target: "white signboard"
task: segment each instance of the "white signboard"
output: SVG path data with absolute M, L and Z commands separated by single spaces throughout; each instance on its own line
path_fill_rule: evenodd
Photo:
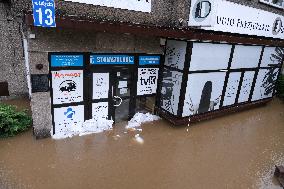
M 157 68 L 138 68 L 138 73 L 137 90 L 137 95 L 155 94 L 157 89 L 158 73 L 159 69 Z
M 70 131 L 76 130 L 76 127 L 81 127 L 81 126 L 84 122 L 84 105 L 79 105 L 77 106 L 73 106 L 57 108 L 54 109 L 54 117 L 55 129 L 55 133 L 60 133 L 58 132 L 67 133 Z
M 202 27 L 202 29 L 234 33 L 250 35 L 255 35 L 259 36 L 277 38 L 284 39 L 284 17 L 273 13 L 250 7 L 226 1 L 220 0 L 218 2 L 218 6 L 215 6 L 210 10 L 207 8 L 200 9 L 207 6 L 205 4 L 199 5 L 202 7 L 197 7 L 191 11 L 190 18 L 195 15 L 201 15 L 205 18 L 199 22 L 204 22 L 206 26 L 208 21 L 207 19 L 211 20 L 211 13 L 215 21 L 212 27 Z M 216 16 L 214 16 L 215 12 L 216 10 Z M 205 0 L 200 2 L 206 2 Z M 199 25 L 202 26 L 202 24 Z
M 188 22 L 189 27 L 190 26 L 210 26 L 214 25 L 215 21 L 216 14 L 218 3 L 219 0 L 191 0 L 190 14 Z
M 93 76 L 93 99 L 97 99 L 108 98 L 109 88 L 109 73 L 94 73 Z
M 146 12 L 151 12 L 151 0 L 66 0 L 64 1 L 69 1 L 81 3 L 90 4 L 94 5 L 110 7 L 124 9 L 137 11 Z
M 53 100 L 53 104 L 60 104 L 78 102 L 82 102 L 83 100 L 83 71 L 81 70 L 62 70 L 60 71 L 52 71 L 52 82 Z

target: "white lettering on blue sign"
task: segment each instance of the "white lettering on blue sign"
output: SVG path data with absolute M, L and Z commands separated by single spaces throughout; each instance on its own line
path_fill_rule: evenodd
M 83 66 L 83 55 L 51 55 L 51 67 L 60 67 L 77 66 Z
M 159 65 L 160 63 L 160 56 L 139 56 L 139 65 Z
M 55 5 L 54 0 L 32 0 L 33 8 L 33 12 L 34 26 L 49 27 L 56 27 L 55 18 Z
M 134 56 L 124 55 L 91 55 L 90 58 L 90 63 L 93 64 L 134 64 Z

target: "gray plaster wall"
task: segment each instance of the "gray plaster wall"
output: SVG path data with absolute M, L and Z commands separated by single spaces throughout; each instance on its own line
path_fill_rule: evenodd
M 101 52 L 108 53 L 106 52 L 117 53 L 143 53 L 162 54 L 163 50 L 160 46 L 160 39 L 155 37 L 144 37 L 126 34 L 106 33 L 82 32 L 71 30 L 33 28 L 35 29 L 28 32 L 30 34 L 32 33 L 36 35 L 35 39 L 29 39 L 28 43 L 29 45 L 29 54 L 30 74 L 49 74 L 48 52 Z M 32 93 L 31 102 L 33 119 L 34 133 L 37 138 L 41 138 L 50 136 L 50 132 L 52 128 L 52 120 L 50 103 L 51 101 L 50 96 L 50 92 L 42 92 L 40 93 Z M 42 70 L 36 69 L 36 64 L 40 63 L 44 65 Z
M 26 79 L 26 73 L 24 61 L 24 56 L 23 52 L 21 28 L 22 24 L 21 19 L 14 17 L 10 10 L 9 4 L 1 3 L 0 1 L 0 82 L 8 82 L 8 86 L 10 97 L 27 96 L 28 94 L 28 89 Z
M 100 21 L 119 22 L 132 23 L 137 24 L 158 26 L 177 27 L 186 28 L 188 19 L 191 0 L 152 0 L 152 9 L 151 13 L 146 13 L 105 7 L 85 4 L 59 0 L 55 0 L 57 12 L 57 16 L 61 16 L 62 17 L 67 16 L 77 18 Z M 284 15 L 284 11 L 280 9 L 261 3 L 257 0 L 227 0 L 237 3 L 271 12 L 282 15 Z M 15 12 L 19 14 L 30 11 L 32 6 L 31 0 L 14 0 L 13 7 Z M 180 25 L 179 18 L 183 20 Z
M 175 14 L 172 14 L 174 7 L 174 0 L 152 0 L 152 9 L 151 13 L 145 13 L 137 11 L 131 11 L 122 9 L 118 9 L 109 7 L 98 6 L 80 3 L 59 0 L 55 0 L 57 15 L 62 17 L 66 16 L 70 16 L 83 19 L 95 20 L 102 21 L 121 22 L 149 25 L 172 26 L 174 22 L 175 18 Z M 32 5 L 31 0 L 15 0 L 13 4 L 14 11 L 20 14 L 23 12 L 27 12 L 32 10 Z
M 33 93 L 32 95 L 31 102 L 31 106 L 33 122 L 33 128 L 34 134 L 36 138 L 44 138 L 50 136 L 50 132 L 52 127 L 51 115 L 50 113 L 51 111 L 50 94 L 45 92 L 42 92 L 38 93 Z

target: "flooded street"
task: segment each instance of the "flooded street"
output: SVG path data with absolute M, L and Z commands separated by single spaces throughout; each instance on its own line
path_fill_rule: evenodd
M 6 139 L 0 139 L 0 189 L 35 189 L 66 188 L 70 189 L 85 188 L 120 189 L 132 188 L 137 189 L 141 188 L 154 189 L 161 188 L 174 189 L 182 189 L 189 188 L 198 189 L 208 188 L 212 189 L 233 188 L 238 189 L 245 188 L 276 189 L 281 188 L 278 183 L 273 177 L 274 164 L 284 165 L 284 103 L 277 99 L 265 106 L 211 120 L 183 127 L 174 127 L 165 121 L 158 121 L 154 123 L 144 124 L 141 131 L 125 131 L 125 123 L 118 124 L 113 131 L 68 139 L 60 140 L 54 140 L 50 138 L 36 141 L 32 136 L 32 130 L 12 138 Z M 140 135 L 140 140 L 134 139 L 136 134 Z

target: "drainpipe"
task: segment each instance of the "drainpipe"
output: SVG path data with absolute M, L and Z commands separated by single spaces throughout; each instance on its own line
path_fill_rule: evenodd
M 31 89 L 31 79 L 30 72 L 29 61 L 28 46 L 28 42 L 23 32 L 22 31 L 23 38 L 23 42 L 24 54 L 25 64 L 26 72 L 27 82 L 29 94 L 30 99 L 32 94 Z

